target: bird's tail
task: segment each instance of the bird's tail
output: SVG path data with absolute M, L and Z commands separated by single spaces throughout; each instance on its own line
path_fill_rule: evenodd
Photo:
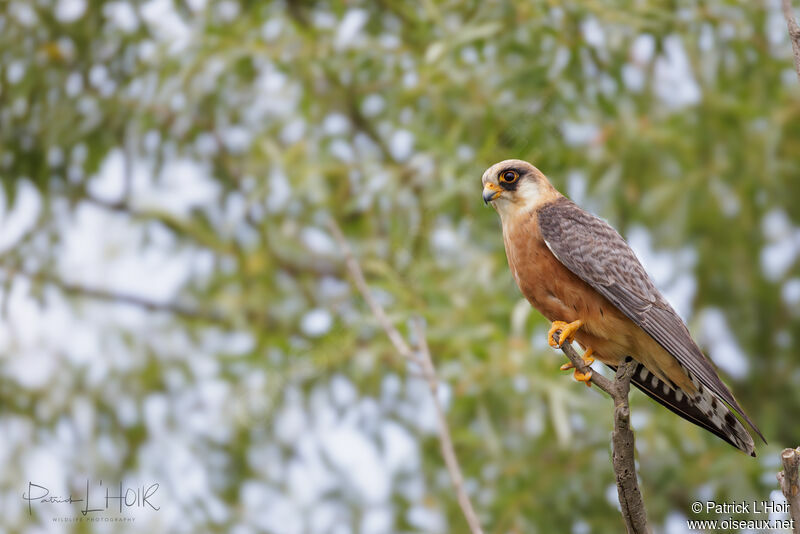
M 639 363 L 631 381 L 647 395 L 683 418 L 716 435 L 730 444 L 754 457 L 756 456 L 753 439 L 746 429 L 725 403 L 702 385 L 688 373 L 697 389 L 692 396 L 661 380 Z

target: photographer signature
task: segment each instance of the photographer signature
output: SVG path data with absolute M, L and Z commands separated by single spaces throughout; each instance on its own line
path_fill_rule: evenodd
M 80 511 L 83 516 L 93 513 L 108 511 L 111 505 L 116 499 L 120 513 L 130 508 L 143 508 L 148 507 L 156 511 L 160 510 L 160 507 L 154 505 L 151 500 L 159 489 L 159 483 L 153 483 L 148 486 L 132 487 L 126 487 L 124 491 L 122 482 L 119 483 L 118 493 L 114 496 L 110 487 L 105 487 L 105 507 L 90 507 L 90 482 L 87 478 L 86 491 L 83 498 L 75 499 L 71 494 L 66 497 L 50 495 L 50 490 L 46 487 L 29 481 L 27 492 L 23 492 L 22 499 L 28 502 L 29 515 L 32 515 L 32 503 L 37 502 L 41 504 L 63 504 L 84 503 Z M 103 486 L 102 479 L 97 486 Z M 99 498 L 99 502 L 103 503 L 103 498 Z

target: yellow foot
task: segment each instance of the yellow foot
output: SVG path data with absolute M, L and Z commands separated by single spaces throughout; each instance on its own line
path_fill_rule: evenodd
M 592 376 L 592 371 L 588 370 L 585 374 L 580 372 L 576 369 L 574 373 L 574 379 L 577 381 L 584 382 L 588 388 L 592 386 L 590 381 Z
M 567 323 L 563 321 L 554 321 L 548 333 L 548 341 L 550 345 L 555 348 L 560 348 L 563 344 L 565 342 L 571 343 L 574 339 L 574 334 L 584 323 L 580 320 L 576 320 L 571 323 Z M 559 339 L 557 343 L 553 338 L 553 335 L 560 330 Z
M 590 380 L 593 372 L 589 369 L 586 373 L 582 373 L 577 369 L 574 370 L 574 379 L 577 381 L 584 382 L 590 388 L 591 384 Z M 595 360 L 592 356 L 594 349 L 588 348 L 582 357 L 584 365 L 588 368 Z M 568 362 L 560 366 L 561 371 L 574 368 L 574 364 L 572 362 Z

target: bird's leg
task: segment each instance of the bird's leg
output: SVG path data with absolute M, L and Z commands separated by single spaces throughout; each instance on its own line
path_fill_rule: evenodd
M 588 369 L 586 373 L 582 373 L 576 368 L 574 372 L 574 379 L 577 381 L 584 382 L 587 387 L 591 387 L 591 381 L 592 373 L 591 369 Z M 584 353 L 582 357 L 583 362 L 586 368 L 589 368 L 592 363 L 596 360 L 592 357 L 593 352 L 594 352 L 592 348 L 588 348 Z M 564 364 L 559 368 L 563 371 L 571 369 L 575 367 L 571 361 Z
M 574 339 L 574 333 L 584 324 L 582 320 L 577 320 L 570 323 L 567 323 L 563 321 L 553 321 L 550 329 L 548 333 L 548 341 L 550 345 L 555 348 L 560 348 L 563 343 L 566 342 L 571 343 Z M 559 331 L 560 331 L 558 342 L 553 339 L 554 334 Z
M 562 321 L 554 321 L 548 333 L 548 341 L 551 346 L 555 348 L 560 348 L 565 342 L 570 343 L 574 340 L 575 333 L 584 323 L 580 319 L 569 323 Z M 585 383 L 589 388 L 591 384 L 590 381 L 592 372 L 589 368 L 585 374 L 576 368 L 574 374 L 575 380 Z M 588 368 L 594 361 L 592 354 L 594 349 L 588 348 L 583 356 L 584 365 Z M 574 368 L 573 363 L 569 362 L 561 366 L 562 371 Z M 560 331 L 557 342 L 553 336 Z

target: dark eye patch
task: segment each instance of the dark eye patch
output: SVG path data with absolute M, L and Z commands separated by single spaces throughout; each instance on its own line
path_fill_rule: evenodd
M 498 173 L 498 182 L 501 187 L 506 190 L 512 191 L 516 189 L 520 178 L 521 174 L 517 169 L 512 168 L 508 168 L 503 170 Z

